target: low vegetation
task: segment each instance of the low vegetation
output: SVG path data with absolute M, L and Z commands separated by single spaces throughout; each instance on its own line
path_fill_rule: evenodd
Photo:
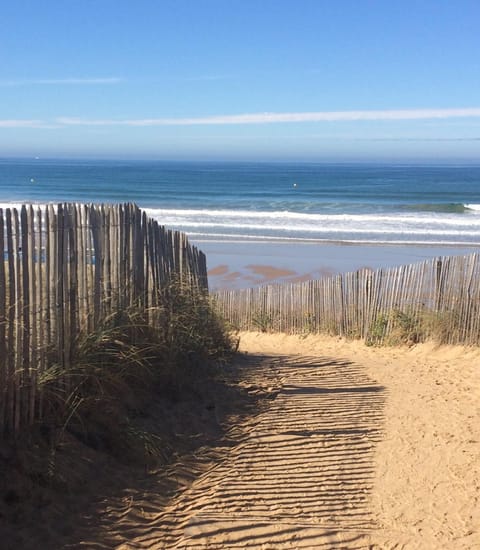
M 461 312 L 453 310 L 438 312 L 426 308 L 418 310 L 403 310 L 395 309 L 388 313 L 381 313 L 369 327 L 365 341 L 367 345 L 383 345 L 387 346 L 412 345 L 430 340 L 444 345 L 454 340 L 461 342 L 465 328 L 465 322 Z
M 43 415 L 30 432 L 5 441 L 0 454 L 0 464 L 3 474 L 0 478 L 3 500 L 0 504 L 0 518 L 17 513 L 19 502 L 35 498 L 39 507 L 50 490 L 74 491 L 75 480 L 82 484 L 81 458 L 75 459 L 77 453 L 85 457 L 92 453 L 87 462 L 94 463 L 100 455 L 121 464 L 147 470 L 160 467 L 171 459 L 175 450 L 172 444 L 175 428 L 167 425 L 165 410 L 173 409 L 176 403 L 193 395 L 203 409 L 209 383 L 212 388 L 222 376 L 235 349 L 232 339 L 225 326 L 214 312 L 207 294 L 176 282 L 164 288 L 160 307 L 147 312 L 131 309 L 118 312 L 105 320 L 101 328 L 94 333 L 80 336 L 75 359 L 68 369 L 52 363 L 38 382 L 41 389 Z M 9 520 L 21 522 L 21 516 Z
M 177 397 L 182 388 L 194 385 L 199 377 L 213 376 L 232 353 L 233 343 L 224 325 L 212 310 L 208 296 L 202 291 L 196 291 L 175 282 L 163 290 L 163 306 L 148 312 L 139 311 L 134 308 L 119 312 L 106 319 L 101 329 L 81 337 L 76 358 L 72 366 L 66 369 L 54 364 L 43 375 L 39 382 L 44 394 L 44 418 L 38 429 L 50 432 L 54 449 L 67 431 L 93 447 L 110 452 L 122 460 L 143 458 L 150 460 L 164 457 L 166 452 L 158 438 L 141 430 L 135 422 L 158 393 Z

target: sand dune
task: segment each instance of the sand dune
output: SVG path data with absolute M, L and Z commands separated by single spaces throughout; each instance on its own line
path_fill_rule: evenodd
M 154 549 L 287 548 L 374 548 L 463 549 L 480 547 L 479 461 L 480 451 L 478 432 L 480 386 L 479 350 L 418 346 L 412 349 L 373 349 L 331 338 L 243 334 L 240 346 L 251 358 L 243 384 L 271 399 L 262 412 L 237 428 L 236 438 L 198 471 L 194 479 L 171 499 L 166 507 L 155 507 L 150 498 L 140 499 L 116 526 L 117 549 L 150 548 Z

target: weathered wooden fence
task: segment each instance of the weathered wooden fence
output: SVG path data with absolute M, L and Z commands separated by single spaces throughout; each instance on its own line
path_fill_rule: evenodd
M 227 321 L 240 330 L 257 330 L 293 333 L 327 333 L 362 338 L 371 343 L 379 343 L 400 333 L 404 340 L 417 341 L 432 338 L 451 343 L 480 344 L 480 256 L 475 253 L 467 256 L 442 257 L 416 264 L 374 271 L 365 269 L 328 278 L 295 284 L 271 285 L 243 290 L 219 291 L 214 294 L 217 309 Z
M 96 205 L 62 204 L 43 208 L 23 205 L 21 209 L 0 209 L 0 288 L 0 430 L 14 432 L 37 417 L 42 402 L 39 398 L 37 380 L 48 364 L 54 362 L 67 368 L 73 359 L 79 334 L 94 330 L 109 314 L 133 306 L 139 307 L 148 317 L 159 302 L 162 287 L 173 277 L 187 284 L 207 290 L 206 260 L 204 255 L 188 243 L 185 234 L 165 229 L 132 204 L 110 206 Z

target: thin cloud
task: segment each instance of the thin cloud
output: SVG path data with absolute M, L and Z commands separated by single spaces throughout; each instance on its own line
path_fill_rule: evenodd
M 58 124 L 84 126 L 137 126 L 141 127 L 156 126 L 181 126 L 204 125 L 234 125 L 257 124 L 313 122 L 358 121 L 393 121 L 461 118 L 472 117 L 480 117 L 480 108 L 452 108 L 450 109 L 422 109 L 400 110 L 343 111 L 300 112 L 294 113 L 261 113 L 182 118 L 157 118 L 117 120 L 113 119 L 88 119 L 65 117 L 61 117 L 55 120 Z
M 65 126 L 114 126 L 123 125 L 121 126 L 130 125 L 129 121 L 121 120 L 95 119 L 86 119 L 71 117 L 59 117 L 55 119 L 56 123 Z
M 106 77 L 104 78 L 69 78 L 47 79 L 36 79 L 14 80 L 0 80 L 0 86 L 7 87 L 25 86 L 34 85 L 93 85 L 116 84 L 123 82 L 124 79 L 113 77 Z
M 0 128 L 42 128 L 51 127 L 51 125 L 46 125 L 43 121 L 39 120 L 24 120 L 9 119 L 5 120 L 0 120 Z
M 233 115 L 223 115 L 203 117 L 175 118 L 112 119 L 93 119 L 69 117 L 59 117 L 50 121 L 33 119 L 27 120 L 14 119 L 10 120 L 0 120 L 0 128 L 52 128 L 77 126 L 96 127 L 120 126 L 135 127 L 178 126 L 213 125 L 237 125 L 283 123 L 354 121 L 390 121 L 465 118 L 473 118 L 480 117 L 480 108 L 448 109 L 433 109 L 370 111 L 333 111 L 294 113 L 260 113 Z

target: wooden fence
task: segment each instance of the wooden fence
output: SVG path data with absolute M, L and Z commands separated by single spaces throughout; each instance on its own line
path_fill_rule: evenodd
M 22 206 L 20 210 L 14 208 L 0 209 L 0 299 L 0 431 L 17 432 L 23 425 L 31 423 L 38 416 L 41 403 L 38 393 L 37 379 L 52 362 L 67 368 L 73 359 L 79 334 L 92 331 L 110 314 L 131 306 L 139 307 L 149 316 L 159 302 L 162 287 L 173 277 L 196 287 L 207 289 L 206 259 L 204 255 L 188 243 L 185 234 L 165 229 L 132 204 L 110 206 L 96 205 L 61 204 L 47 207 Z
M 241 330 L 256 330 L 292 333 L 327 333 L 364 339 L 369 343 L 380 343 L 386 340 L 395 341 L 413 342 L 434 338 L 446 343 L 480 344 L 480 256 L 475 253 L 467 256 L 442 257 L 416 264 L 375 271 L 365 269 L 333 277 L 296 284 L 272 285 L 249 289 L 229 291 L 219 291 L 214 294 L 218 311 L 232 326 Z

